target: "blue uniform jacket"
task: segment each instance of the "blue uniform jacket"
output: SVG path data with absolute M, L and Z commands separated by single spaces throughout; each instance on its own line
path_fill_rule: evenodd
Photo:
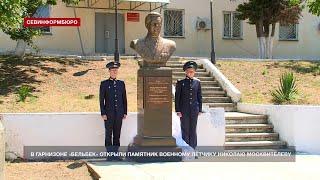
M 101 115 L 106 115 L 109 117 L 113 117 L 117 116 L 118 117 L 123 117 L 125 113 L 126 115 L 127 113 L 127 104 L 126 89 L 124 81 L 118 80 L 114 80 L 110 78 L 109 79 L 102 81 L 100 85 L 100 90 L 99 94 L 100 106 Z
M 202 112 L 202 101 L 201 84 L 199 79 L 195 78 L 191 79 L 187 77 L 185 79 L 179 80 L 178 80 L 176 84 L 175 101 L 175 108 L 176 112 L 180 112 L 187 113 L 191 111 L 194 112 Z

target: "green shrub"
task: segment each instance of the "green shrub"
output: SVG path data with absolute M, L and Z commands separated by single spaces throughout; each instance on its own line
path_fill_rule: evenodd
M 295 96 L 299 93 L 298 92 L 296 84 L 296 79 L 293 74 L 292 72 L 283 73 L 280 79 L 280 85 L 278 88 L 278 89 L 271 91 L 271 94 L 273 98 L 273 101 L 278 104 L 289 103 L 297 97 Z
M 262 75 L 264 75 L 268 74 L 268 72 L 265 68 L 262 73 Z
M 32 91 L 30 87 L 24 85 L 20 87 L 17 92 L 18 94 L 19 101 L 25 102 L 26 98 L 32 96 L 31 91 Z

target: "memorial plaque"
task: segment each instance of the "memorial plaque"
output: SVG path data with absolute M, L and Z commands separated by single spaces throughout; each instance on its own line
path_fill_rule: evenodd
M 138 106 L 138 134 L 141 136 L 146 136 L 150 137 L 154 136 L 158 137 L 163 136 L 171 136 L 172 134 L 171 129 L 166 127 L 171 127 L 172 123 L 172 71 L 169 69 L 148 69 L 144 68 L 138 70 L 138 94 L 137 98 Z
M 159 108 L 162 106 L 169 106 L 167 105 L 171 103 L 172 96 L 170 91 L 171 89 L 171 83 L 169 78 L 163 77 L 146 77 L 146 85 L 147 83 L 146 92 L 146 104 L 147 108 Z

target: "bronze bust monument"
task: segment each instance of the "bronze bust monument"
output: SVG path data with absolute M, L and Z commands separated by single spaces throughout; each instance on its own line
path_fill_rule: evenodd
M 182 152 L 181 148 L 177 147 L 176 140 L 172 135 L 172 68 L 164 67 L 176 49 L 176 44 L 174 41 L 162 38 L 160 35 L 162 24 L 162 18 L 160 14 L 154 12 L 148 14 L 145 19 L 145 26 L 148 30 L 148 34 L 143 38 L 132 41 L 130 45 L 142 58 L 143 60 L 139 62 L 140 68 L 138 69 L 137 86 L 137 106 L 138 110 L 137 123 L 137 135 L 133 138 L 133 143 L 129 145 L 128 150 L 130 152 L 145 152 L 149 151 L 164 152 Z M 155 157 L 145 156 L 140 156 L 138 157 L 132 157 L 132 159 L 138 162 L 148 162 L 171 161 L 181 161 L 181 157 L 177 156 L 167 157 L 159 156 Z
M 143 61 L 143 66 L 146 67 L 158 67 L 165 66 L 167 62 L 172 55 L 176 49 L 176 44 L 174 41 L 167 39 L 161 37 L 160 35 L 162 24 L 162 19 L 161 14 L 160 14 L 156 12 L 151 12 L 146 16 L 145 21 L 145 25 L 148 30 L 148 35 L 144 38 L 139 39 L 131 41 L 130 47 L 133 49 L 142 57 Z

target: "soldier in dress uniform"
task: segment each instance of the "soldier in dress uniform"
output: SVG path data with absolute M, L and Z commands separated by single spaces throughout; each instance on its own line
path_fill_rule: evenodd
M 120 67 L 120 63 L 116 62 L 109 62 L 106 66 L 109 70 L 110 77 L 108 79 L 101 82 L 99 95 L 101 116 L 104 121 L 105 131 L 105 147 L 108 152 L 114 151 L 112 152 L 117 152 L 119 148 L 120 144 L 120 137 L 122 124 L 122 120 L 126 118 L 127 114 L 127 104 L 126 89 L 124 81 L 116 79 L 118 72 L 118 68 Z M 107 160 L 122 160 L 118 156 L 113 158 L 107 158 Z
M 185 142 L 195 149 L 197 145 L 197 135 L 196 131 L 198 115 L 202 112 L 202 100 L 201 85 L 200 80 L 194 77 L 196 71 L 198 66 L 196 62 L 192 61 L 189 61 L 184 64 L 183 69 L 186 73 L 186 77 L 182 80 L 178 80 L 176 84 L 175 101 L 175 109 L 177 114 L 180 118 L 181 126 L 182 137 Z

